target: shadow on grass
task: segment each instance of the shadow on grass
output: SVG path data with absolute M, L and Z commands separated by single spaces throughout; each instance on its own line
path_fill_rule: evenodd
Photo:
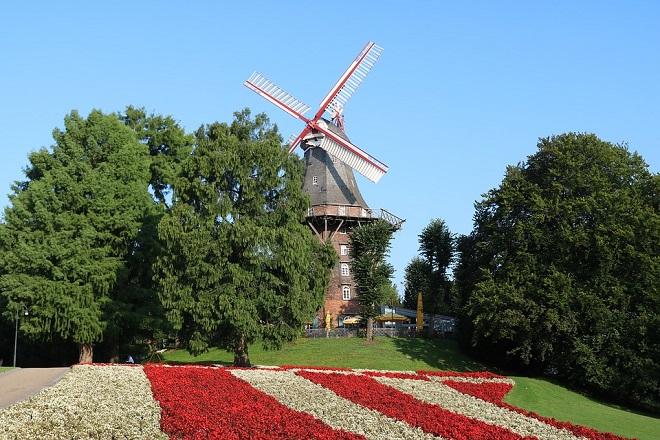
M 456 341 L 447 339 L 405 338 L 393 338 L 393 342 L 396 349 L 410 359 L 421 361 L 426 363 L 430 366 L 441 370 L 462 371 L 479 371 L 487 369 L 487 367 L 462 353 Z

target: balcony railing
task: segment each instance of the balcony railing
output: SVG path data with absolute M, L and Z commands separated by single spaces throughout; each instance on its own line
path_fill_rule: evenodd
M 405 220 L 395 215 L 384 209 L 377 209 L 363 208 L 358 206 L 346 205 L 317 205 L 308 208 L 307 217 L 337 217 L 349 219 L 372 219 L 379 218 L 391 224 L 395 229 L 399 229 L 405 221 Z

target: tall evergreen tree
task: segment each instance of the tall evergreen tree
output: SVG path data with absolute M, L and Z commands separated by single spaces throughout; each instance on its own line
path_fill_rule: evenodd
M 157 342 L 167 337 L 172 333 L 157 295 L 152 268 L 157 257 L 162 251 L 158 238 L 157 225 L 168 208 L 172 184 L 182 163 L 192 150 L 193 136 L 185 133 L 183 129 L 172 117 L 146 113 L 144 109 L 130 106 L 119 117 L 134 131 L 139 141 L 148 148 L 150 159 L 150 188 L 157 203 L 153 203 L 135 240 L 135 249 L 128 256 L 128 263 L 120 275 L 112 296 L 114 300 L 105 307 L 105 319 L 107 323 L 102 347 L 109 358 L 115 358 L 121 353 L 125 353 L 125 345 L 149 344 L 153 350 Z
M 398 292 L 397 286 L 392 282 L 390 282 L 385 284 L 382 288 L 384 292 L 383 294 L 384 298 L 383 303 L 391 307 L 401 307 L 402 305 L 400 296 Z
M 625 148 L 602 141 L 594 135 L 571 133 L 540 140 L 537 152 L 524 163 L 508 168 L 501 186 L 487 193 L 476 209 L 474 232 L 460 240 L 461 259 L 455 275 L 460 296 L 463 331 L 474 348 L 493 359 L 539 371 L 555 371 L 558 376 L 571 383 L 649 406 L 660 407 L 657 397 L 660 393 L 660 293 L 660 176 L 651 173 L 643 159 Z
M 198 354 L 215 345 L 233 351 L 235 365 L 250 365 L 248 347 L 258 339 L 267 347 L 275 348 L 299 335 L 303 326 L 321 306 L 331 269 L 337 257 L 330 245 L 320 245 L 303 223 L 309 201 L 302 190 L 303 162 L 283 149 L 277 127 L 271 126 L 265 114 L 251 119 L 249 109 L 236 114 L 232 124 L 216 123 L 202 127 L 195 133 L 195 145 L 191 156 L 182 163 L 180 175 L 174 182 L 173 206 L 160 223 L 158 229 L 165 251 L 156 262 L 155 271 L 159 286 L 159 294 L 168 317 L 191 353 Z
M 424 299 L 425 311 L 432 313 L 446 313 L 450 311 L 451 305 L 450 297 L 451 289 L 451 282 L 448 276 L 448 271 L 454 257 L 455 249 L 455 242 L 454 237 L 451 233 L 443 220 L 439 219 L 433 219 L 422 231 L 419 237 L 419 241 L 420 245 L 419 250 L 421 254 L 430 267 L 431 271 L 429 286 L 429 291 L 425 292 Z
M 139 140 L 148 147 L 151 158 L 150 170 L 151 174 L 150 181 L 150 186 L 157 201 L 167 207 L 167 197 L 171 190 L 171 186 L 181 164 L 192 151 L 193 136 L 185 133 L 182 127 L 170 116 L 165 116 L 154 114 L 147 114 L 144 108 L 129 106 L 121 116 L 127 126 L 134 130 Z
M 419 235 L 419 250 L 421 257 L 414 257 L 406 267 L 405 280 L 404 302 L 408 308 L 413 309 L 417 307 L 417 293 L 423 291 L 424 309 L 430 313 L 448 313 L 452 309 L 450 296 L 452 288 L 452 283 L 448 275 L 449 267 L 453 261 L 455 250 L 455 238 L 442 219 L 432 219 Z
M 432 275 L 432 266 L 425 260 L 419 257 L 414 257 L 408 264 L 405 269 L 404 280 L 404 307 L 413 310 L 417 309 L 417 300 L 419 292 L 424 292 L 425 296 L 430 296 Z
M 393 267 L 385 260 L 388 256 L 393 232 L 391 225 L 384 221 L 380 220 L 357 227 L 351 232 L 350 239 L 351 266 L 358 293 L 357 297 L 360 307 L 360 314 L 367 319 L 367 341 L 373 341 L 373 318 L 380 314 L 379 306 L 386 301 L 387 289 L 383 288 L 392 283 L 390 279 L 393 273 Z
M 92 344 L 102 338 L 106 323 L 103 318 L 104 307 L 112 300 L 111 295 L 120 274 L 125 268 L 126 258 L 134 251 L 135 241 L 152 201 L 147 189 L 149 180 L 149 154 L 146 147 L 138 142 L 134 133 L 115 115 L 105 115 L 99 111 L 92 111 L 86 120 L 74 112 L 65 117 L 65 130 L 54 130 L 55 144 L 51 150 L 43 149 L 30 154 L 25 180 L 14 185 L 9 207 L 4 212 L 5 225 L 0 230 L 0 293 L 6 300 L 9 315 L 24 305 L 29 308 L 29 317 L 22 321 L 21 331 L 39 339 L 57 336 L 80 344 L 80 362 L 92 362 Z

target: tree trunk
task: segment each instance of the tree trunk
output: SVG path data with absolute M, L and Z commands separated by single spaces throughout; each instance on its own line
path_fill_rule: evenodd
M 239 335 L 235 341 L 234 356 L 234 366 L 243 367 L 251 367 L 248 351 L 248 346 L 243 335 Z
M 372 317 L 368 317 L 367 321 L 367 325 L 366 336 L 367 342 L 373 342 L 373 337 L 374 339 L 373 332 L 373 319 Z
M 91 343 L 82 343 L 79 347 L 79 363 L 82 364 L 93 363 L 93 348 Z

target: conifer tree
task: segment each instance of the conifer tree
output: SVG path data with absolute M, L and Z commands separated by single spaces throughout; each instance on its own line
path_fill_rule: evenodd
M 389 254 L 390 244 L 393 233 L 391 225 L 384 221 L 379 220 L 374 222 L 368 223 L 356 228 L 351 232 L 350 239 L 351 264 L 354 279 L 356 283 L 358 292 L 357 298 L 360 305 L 360 314 L 367 319 L 367 341 L 373 341 L 373 318 L 380 314 L 379 306 L 385 302 L 387 290 L 386 286 L 391 283 L 390 279 L 393 273 L 393 267 L 386 260 Z
M 22 321 L 21 331 L 41 340 L 56 336 L 78 343 L 80 347 L 80 362 L 92 362 L 92 344 L 102 338 L 106 323 L 103 318 L 103 309 L 112 300 L 111 294 L 121 271 L 125 270 L 125 258 L 135 249 L 135 241 L 152 200 L 148 192 L 150 158 L 147 148 L 139 143 L 134 133 L 115 115 L 107 115 L 93 110 L 86 120 L 74 111 L 65 118 L 65 129 L 53 131 L 55 143 L 50 150 L 44 148 L 30 154 L 25 180 L 14 185 L 9 207 L 4 212 L 4 226 L 0 230 L 0 295 L 6 300 L 8 313 L 24 306 L 29 309 L 29 316 Z
M 172 183 L 182 162 L 191 153 L 193 136 L 186 133 L 173 117 L 147 113 L 143 108 L 129 106 L 119 116 L 135 133 L 139 142 L 147 147 L 151 161 L 149 186 L 156 203 L 152 203 L 135 242 L 135 249 L 128 255 L 126 269 L 122 271 L 112 294 L 112 300 L 104 309 L 107 324 L 101 348 L 110 359 L 117 357 L 125 344 L 148 343 L 153 351 L 156 347 L 157 342 L 174 333 L 168 323 L 156 292 L 156 287 L 153 277 L 153 264 L 162 251 L 157 234 L 158 222 L 169 208 Z
M 303 169 L 301 159 L 287 153 L 275 126 L 271 126 L 265 115 L 257 115 L 253 120 L 248 109 L 236 114 L 232 124 L 214 123 L 197 129 L 193 154 L 182 163 L 180 174 L 174 183 L 173 206 L 160 223 L 158 230 L 165 252 L 156 260 L 155 271 L 161 300 L 169 319 L 192 354 L 200 354 L 212 346 L 219 346 L 233 352 L 235 365 L 250 365 L 248 346 L 260 339 L 267 348 L 276 348 L 299 335 L 304 324 L 313 318 L 314 313 L 321 307 L 331 268 L 337 258 L 331 246 L 319 244 L 303 222 L 309 200 L 302 190 Z

